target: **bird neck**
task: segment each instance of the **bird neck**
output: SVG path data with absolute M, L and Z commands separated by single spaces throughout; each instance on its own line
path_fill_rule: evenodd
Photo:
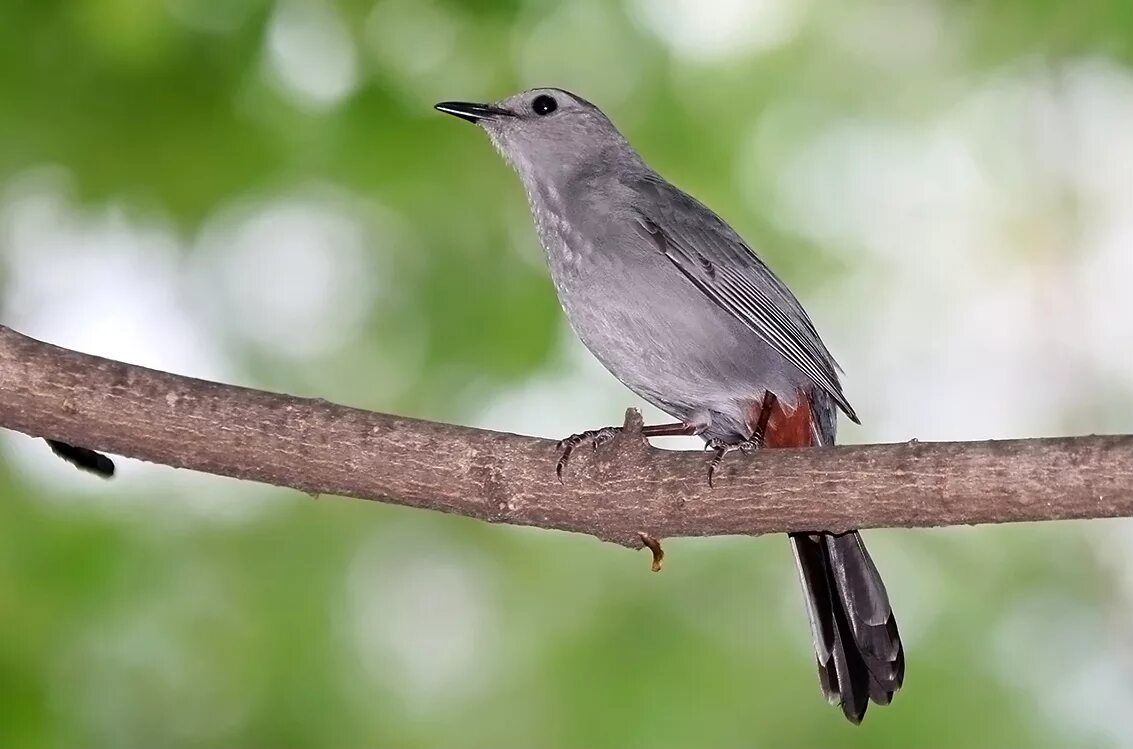
M 537 162 L 520 160 L 513 162 L 513 166 L 518 174 L 530 199 L 544 201 L 553 205 L 585 196 L 602 187 L 618 183 L 627 176 L 649 170 L 637 154 L 628 148 L 619 148 L 612 142 L 608 147 L 599 149 L 590 147 L 583 151 L 558 151 L 556 159 L 541 159 Z

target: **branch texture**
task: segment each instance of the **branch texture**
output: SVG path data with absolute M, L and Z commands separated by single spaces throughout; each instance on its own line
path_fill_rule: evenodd
M 464 515 L 482 520 L 580 532 L 637 549 L 649 538 L 883 527 L 916 527 L 1133 515 L 1133 436 L 1108 436 L 957 443 L 912 443 L 791 450 L 765 450 L 750 457 L 732 456 L 722 464 L 713 489 L 706 482 L 707 455 L 654 449 L 640 437 L 640 416 L 627 412 L 626 430 L 598 451 L 576 450 L 560 484 L 554 472 L 559 452 L 553 441 L 379 414 L 328 403 L 192 379 L 71 351 L 31 339 L 0 325 L 0 427 L 171 466 L 298 489 L 307 493 L 351 496 Z

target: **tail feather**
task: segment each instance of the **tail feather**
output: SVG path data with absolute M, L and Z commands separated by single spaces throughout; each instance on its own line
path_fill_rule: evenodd
M 841 535 L 796 533 L 790 536 L 794 549 L 814 638 L 820 684 L 827 701 L 840 705 L 848 720 L 860 724 L 870 700 L 878 704 L 888 704 L 901 685 L 904 674 L 904 656 L 897 628 L 883 583 L 858 534 L 851 532 Z
M 840 707 L 849 720 L 859 724 L 870 702 L 888 705 L 903 682 L 905 665 L 901 641 L 884 584 L 857 531 L 840 534 L 812 532 L 790 534 L 812 631 L 821 688 L 828 701 Z M 766 416 L 767 396 L 752 401 L 751 425 L 764 424 L 763 446 L 769 448 L 793 448 L 834 445 L 837 414 L 835 404 L 827 392 L 817 388 L 799 389 L 794 407 L 786 407 L 775 397 Z
M 55 454 L 78 468 L 95 474 L 104 478 L 110 478 L 114 475 L 115 467 L 111 459 L 95 451 L 86 448 L 78 447 L 62 442 L 48 439 L 46 441 Z

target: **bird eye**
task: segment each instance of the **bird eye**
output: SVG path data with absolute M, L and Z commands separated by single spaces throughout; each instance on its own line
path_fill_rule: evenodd
M 538 116 L 544 116 L 554 112 L 557 108 L 557 103 L 555 99 L 548 95 L 538 95 L 532 102 L 532 109 Z

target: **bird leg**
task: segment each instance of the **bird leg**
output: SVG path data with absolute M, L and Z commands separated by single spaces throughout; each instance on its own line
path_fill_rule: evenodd
M 777 403 L 777 398 L 769 389 L 764 395 L 758 420 L 750 438 L 739 442 L 727 443 L 718 439 L 711 439 L 706 441 L 706 448 L 715 452 L 708 469 L 708 484 L 712 487 L 715 472 L 727 454 L 737 450 L 747 455 L 762 447 L 771 415 Z
M 757 442 L 757 447 L 762 447 L 765 439 L 768 425 L 773 411 L 777 403 L 777 397 L 768 389 L 764 394 L 759 418 L 753 431 L 752 439 Z
M 563 472 L 575 448 L 588 442 L 594 450 L 607 443 L 623 430 L 623 427 L 608 426 L 599 429 L 585 431 L 570 436 L 558 442 L 558 448 L 562 451 L 556 466 L 556 473 L 561 483 L 563 479 Z M 699 433 L 700 426 L 682 423 L 673 423 L 657 425 L 646 425 L 641 428 L 642 437 L 683 436 L 693 436 Z

